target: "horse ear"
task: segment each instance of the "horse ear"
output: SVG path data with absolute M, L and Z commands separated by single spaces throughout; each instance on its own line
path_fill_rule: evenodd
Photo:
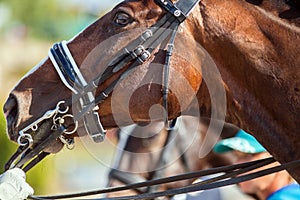
M 262 4 L 263 0 L 246 0 L 246 2 L 256 5 L 257 5 L 257 6 Z

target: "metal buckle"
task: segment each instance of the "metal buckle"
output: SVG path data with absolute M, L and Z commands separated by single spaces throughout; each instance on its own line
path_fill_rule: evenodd
M 144 42 L 145 41 L 152 37 L 153 36 L 153 32 L 149 29 L 148 29 L 142 33 L 141 38 Z
M 151 55 L 149 51 L 146 50 L 138 57 L 138 61 L 139 60 L 141 64 L 145 62 L 149 59 Z

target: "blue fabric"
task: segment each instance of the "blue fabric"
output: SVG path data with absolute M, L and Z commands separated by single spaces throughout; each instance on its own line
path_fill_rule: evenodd
M 268 200 L 299 200 L 300 198 L 300 185 L 298 184 L 291 184 L 278 190 L 270 195 L 267 199 Z

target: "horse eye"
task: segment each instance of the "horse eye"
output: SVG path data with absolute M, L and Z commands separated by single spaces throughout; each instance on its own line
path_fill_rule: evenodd
M 126 13 L 122 12 L 120 12 L 116 14 L 114 18 L 114 23 L 121 26 L 125 26 L 131 22 L 133 21 L 130 15 Z

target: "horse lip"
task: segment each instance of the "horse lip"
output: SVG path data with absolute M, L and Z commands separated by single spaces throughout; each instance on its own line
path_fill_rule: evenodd
M 14 120 L 14 118 L 10 116 L 8 112 L 8 115 L 6 112 L 5 116 L 7 125 L 7 133 L 10 139 L 14 141 L 16 141 L 17 140 L 18 130 L 16 126 L 16 120 Z M 16 115 L 16 118 L 18 118 L 18 115 Z
M 7 125 L 7 134 L 10 140 L 16 142 L 17 142 L 18 136 L 18 132 L 17 128 L 12 128 L 16 126 L 15 125 L 13 122 L 12 126 L 8 127 Z

